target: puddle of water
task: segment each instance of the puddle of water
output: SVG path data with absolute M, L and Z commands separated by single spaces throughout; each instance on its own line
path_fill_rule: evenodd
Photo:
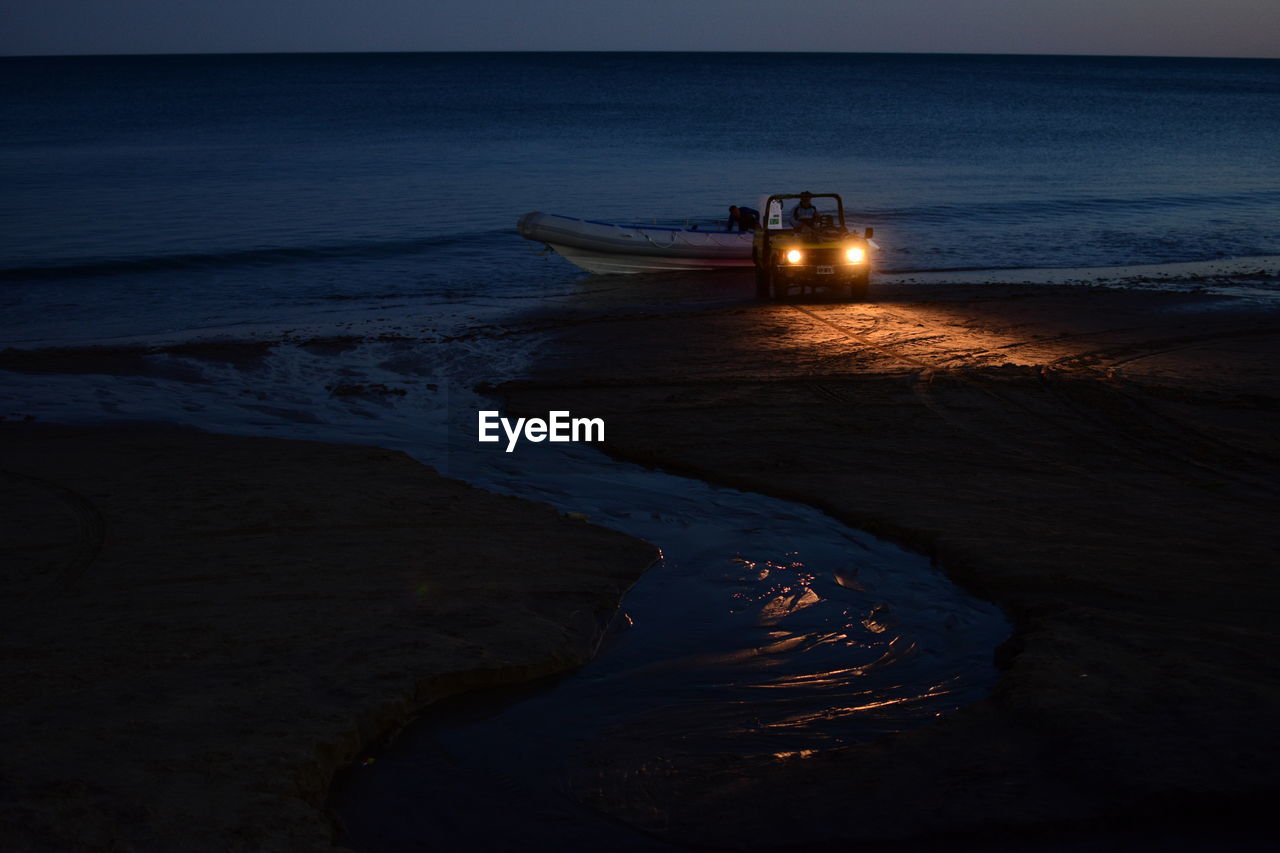
M 900 731 L 982 697 L 995 681 L 991 650 L 1009 634 L 999 610 L 962 593 L 922 557 L 844 526 L 816 509 L 604 460 L 588 449 L 539 446 L 521 459 L 522 480 L 492 462 L 499 454 L 471 453 L 466 480 L 541 500 L 660 545 L 664 557 L 629 593 L 606 649 L 578 673 L 498 711 L 434 714 L 412 728 L 370 766 L 350 774 L 336 803 L 352 847 L 379 851 L 410 840 L 500 849 L 508 843 L 526 850 L 564 849 L 566 826 L 577 842 L 650 849 L 654 840 L 627 834 L 604 816 L 583 813 L 581 800 L 625 796 L 630 783 L 685 755 L 771 755 L 786 758 Z M 479 823 L 455 817 L 474 813 Z

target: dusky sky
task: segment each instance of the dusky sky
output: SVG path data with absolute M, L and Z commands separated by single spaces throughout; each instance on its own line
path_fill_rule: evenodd
M 1026 53 L 1167 56 L 1280 57 L 1280 2 L 1276 0 L 640 0 L 626 3 L 603 0 L 209 0 L 195 4 L 168 0 L 0 0 L 0 55 L 132 53 L 539 50 L 647 50 Z

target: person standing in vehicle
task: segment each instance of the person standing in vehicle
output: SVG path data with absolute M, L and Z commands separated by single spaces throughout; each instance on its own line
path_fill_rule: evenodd
M 803 192 L 800 197 L 800 201 L 790 213 L 790 224 L 797 232 L 812 231 L 818 222 L 818 212 L 812 203 L 812 194 L 808 192 Z
M 733 231 L 735 224 L 739 232 L 752 231 L 756 230 L 760 222 L 758 210 L 743 206 L 730 205 L 729 210 L 729 217 L 726 223 L 725 231 Z

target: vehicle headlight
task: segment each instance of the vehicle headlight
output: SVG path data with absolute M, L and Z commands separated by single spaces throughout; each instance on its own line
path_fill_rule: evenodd
M 856 264 L 861 263 L 865 260 L 865 250 L 860 247 L 848 247 L 845 254 L 848 262 Z
M 787 261 L 792 264 L 799 264 L 803 258 L 803 253 L 797 249 L 792 249 L 787 251 L 785 256 Z

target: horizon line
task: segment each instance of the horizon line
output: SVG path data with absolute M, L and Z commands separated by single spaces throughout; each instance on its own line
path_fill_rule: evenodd
M 0 59 L 52 59 L 97 58 L 285 56 L 400 55 L 447 54 L 451 55 L 536 54 L 684 54 L 852 56 L 941 56 L 1145 59 L 1193 59 L 1259 61 L 1280 61 L 1280 56 L 1229 56 L 1206 54 L 1161 54 L 1077 53 L 1042 53 L 971 51 L 869 51 L 712 49 L 702 50 L 654 49 L 575 49 L 461 49 L 409 50 L 282 50 L 202 51 L 96 52 L 62 53 L 0 53 Z

